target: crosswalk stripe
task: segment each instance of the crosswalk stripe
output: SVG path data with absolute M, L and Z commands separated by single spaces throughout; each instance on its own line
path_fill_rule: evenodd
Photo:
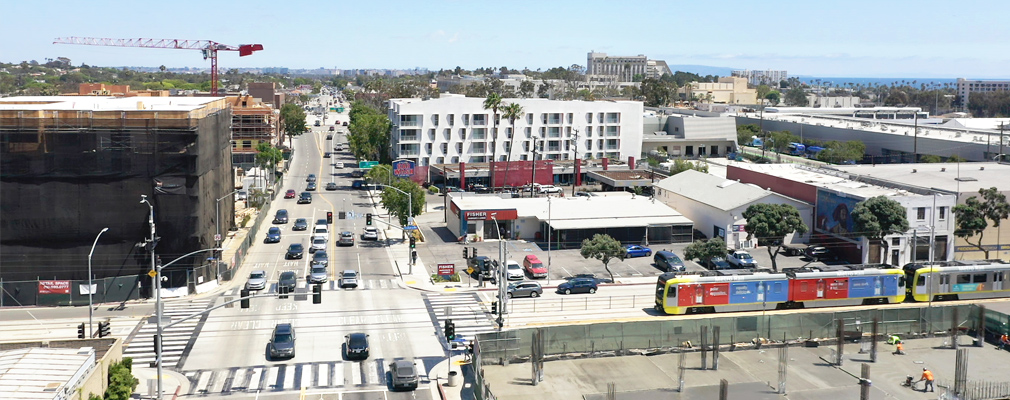
M 271 368 L 270 372 L 271 376 L 269 381 L 273 389 L 278 390 L 283 389 L 284 381 L 287 371 L 286 365 L 279 365 Z
M 329 366 L 330 373 L 329 386 L 345 386 L 344 363 L 330 363 Z
M 215 375 L 213 383 L 208 386 L 208 393 L 219 393 L 223 392 L 225 384 L 226 384 L 229 376 L 232 371 L 218 371 Z
M 248 374 L 249 370 L 246 368 L 237 369 L 231 380 L 230 387 L 226 390 L 233 391 L 242 389 L 246 389 L 247 385 L 246 379 L 248 378 Z
M 424 365 L 423 360 L 417 359 L 414 360 L 415 367 L 418 377 L 423 377 L 427 379 L 427 373 Z
M 199 388 L 206 388 L 211 381 L 214 374 L 215 376 L 215 371 L 208 371 L 201 374 L 198 382 L 196 386 L 199 391 Z
M 388 281 L 384 280 L 380 281 L 379 280 L 380 286 L 383 289 L 387 289 L 388 287 Z
M 365 371 L 367 374 L 368 379 L 367 383 L 372 384 L 376 384 L 380 383 L 379 375 L 378 371 L 381 364 L 374 361 L 370 361 L 364 365 Z
M 279 389 L 289 389 L 294 387 L 295 383 L 295 377 L 296 373 L 295 369 L 293 365 L 287 365 L 283 367 L 284 373 L 283 379 L 278 379 Z
M 296 374 L 293 389 L 300 389 L 306 387 L 310 385 L 311 377 L 311 371 L 309 364 L 298 364 L 296 367 Z
M 314 375 L 316 379 L 313 385 L 315 387 L 325 387 L 329 386 L 329 375 L 328 364 L 315 364 L 314 367 L 315 371 Z
M 360 385 L 362 382 L 362 375 L 360 372 L 361 366 L 354 363 L 346 363 L 351 376 L 351 385 Z
M 247 390 L 253 391 L 261 389 L 261 383 L 262 373 L 265 367 L 254 367 L 250 374 L 249 381 L 247 385 Z

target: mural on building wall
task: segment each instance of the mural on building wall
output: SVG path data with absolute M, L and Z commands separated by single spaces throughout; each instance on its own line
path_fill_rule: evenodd
M 851 213 L 855 206 L 861 199 L 850 197 L 845 197 L 833 192 L 822 190 L 818 190 L 817 194 L 815 230 L 822 233 L 828 233 L 842 236 L 846 236 L 855 231 Z

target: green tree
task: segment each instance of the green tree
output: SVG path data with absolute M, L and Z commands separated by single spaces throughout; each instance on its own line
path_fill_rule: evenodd
M 106 400 L 129 400 L 139 383 L 139 379 L 135 378 L 132 374 L 132 358 L 126 357 L 119 362 L 109 365 L 108 385 L 104 398 Z
M 498 135 L 497 129 L 498 111 L 502 104 L 502 97 L 497 93 L 493 92 L 488 94 L 483 103 L 483 110 L 492 110 L 492 114 L 490 118 L 492 121 L 491 137 L 492 155 L 489 172 L 490 185 L 493 192 L 497 186 L 495 171 L 495 163 L 497 160 L 497 151 L 498 145 L 497 141 Z
M 410 197 L 391 188 L 385 187 L 381 195 L 381 202 L 384 208 L 394 215 L 396 215 L 401 226 L 406 226 L 410 217 L 420 214 L 423 211 L 425 202 L 424 189 L 413 180 L 398 178 L 393 181 L 391 186 L 402 191 L 410 194 Z M 407 206 L 412 206 L 412 209 Z
M 365 176 L 366 179 L 373 183 L 382 184 L 391 184 L 396 179 L 400 179 L 393 175 L 392 166 L 387 164 L 378 164 L 369 169 Z
M 645 105 L 651 107 L 658 107 L 665 106 L 671 102 L 677 89 L 677 84 L 653 78 L 647 78 L 641 81 L 640 88 L 641 93 L 645 98 Z
M 670 176 L 675 175 L 688 170 L 694 170 L 705 173 L 709 173 L 709 167 L 707 163 L 702 161 L 693 162 L 691 161 L 685 160 L 682 158 L 677 158 L 674 162 L 670 169 Z
M 793 134 L 789 131 L 773 131 L 768 134 L 766 146 L 773 149 L 779 153 L 786 152 L 790 143 L 799 142 L 799 137 Z
M 267 142 L 259 142 L 256 147 L 257 153 L 255 156 L 255 164 L 264 170 L 269 169 L 272 175 L 276 169 L 276 165 L 283 160 L 283 155 L 280 150 L 272 146 Z M 270 185 L 270 179 L 265 183 Z
M 983 188 L 979 190 L 981 201 L 975 196 L 970 197 L 963 203 L 952 208 L 956 218 L 956 228 L 954 234 L 985 253 L 985 259 L 988 259 L 990 250 L 982 245 L 984 231 L 988 228 L 990 220 L 993 227 L 999 227 L 1002 220 L 1010 218 L 1010 206 L 1005 195 L 999 192 L 996 186 L 988 189 Z M 974 244 L 968 239 L 977 236 L 977 240 Z
M 948 157 L 946 161 L 952 163 L 964 162 L 968 161 L 964 158 L 958 155 L 953 155 L 949 157 Z
M 936 155 L 928 154 L 920 157 L 919 160 L 920 163 L 939 163 L 943 161 L 941 157 Z
M 383 164 L 391 162 L 388 151 L 392 126 L 387 116 L 361 101 L 356 101 L 351 104 L 351 109 L 349 113 L 348 142 L 352 152 L 358 160 L 367 160 L 378 161 Z
M 743 125 L 737 125 L 737 132 L 738 135 L 737 140 L 738 145 L 749 145 L 752 143 L 753 137 L 760 137 L 760 126 L 753 124 L 745 124 Z
M 685 258 L 690 259 L 697 259 L 705 266 L 712 258 L 719 257 L 725 257 L 727 253 L 727 247 L 722 238 L 717 237 L 710 240 L 700 240 L 694 242 L 685 248 L 684 253 Z
M 880 242 L 887 235 L 903 233 L 909 230 L 909 225 L 906 214 L 906 209 L 898 202 L 885 196 L 877 196 L 857 203 L 850 215 L 853 221 L 853 226 L 856 233 L 872 241 Z
M 865 144 L 861 141 L 849 141 L 845 142 L 831 141 L 824 145 L 824 150 L 817 154 L 818 160 L 826 162 L 838 164 L 849 163 L 853 163 L 864 158 L 865 154 Z
M 299 136 L 308 131 L 306 124 L 306 115 L 301 107 L 292 103 L 286 103 L 281 108 L 280 113 L 283 129 L 289 140 L 289 147 L 290 147 L 293 136 Z
M 757 98 L 762 99 L 766 98 L 767 94 L 773 90 L 769 87 L 770 86 L 764 84 L 761 84 L 756 87 L 756 90 Z
M 518 94 L 522 98 L 528 98 L 532 97 L 535 93 L 535 83 L 531 80 L 525 80 L 520 83 Z
M 601 261 L 613 282 L 613 274 L 609 268 L 609 262 L 615 258 L 622 260 L 625 258 L 626 252 L 619 241 L 608 235 L 604 234 L 595 234 L 592 238 L 583 240 L 580 251 L 580 254 L 586 259 L 593 258 Z
M 506 168 L 503 186 L 508 184 L 508 178 L 510 170 L 512 149 L 516 147 L 516 143 L 519 136 L 515 130 L 515 121 L 523 116 L 525 111 L 523 107 L 517 103 L 511 103 L 503 106 L 503 117 L 509 120 L 511 127 L 511 134 L 509 138 L 506 159 Z
M 766 95 L 761 98 L 763 98 L 770 101 L 773 106 L 774 106 L 779 104 L 781 100 L 781 94 L 780 92 L 775 90 L 770 90 Z
M 794 86 L 787 91 L 784 97 L 786 104 L 793 106 L 799 106 L 804 107 L 808 105 L 806 93 L 801 86 Z
M 802 220 L 798 211 L 794 206 L 786 204 L 766 204 L 762 203 L 749 206 L 742 215 L 747 221 L 745 230 L 748 234 L 748 240 L 757 236 L 759 246 L 765 246 L 772 263 L 773 270 L 777 271 L 776 255 L 780 252 L 785 236 L 791 234 L 803 234 L 807 232 L 808 228 Z

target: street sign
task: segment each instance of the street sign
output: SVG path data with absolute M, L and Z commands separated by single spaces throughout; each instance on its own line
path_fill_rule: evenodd
M 467 270 L 466 270 L 468 275 L 469 273 L 471 276 L 474 272 L 475 271 L 474 268 L 470 267 L 469 266 Z
M 413 226 L 409 225 L 402 228 L 405 230 L 417 230 L 418 228 L 417 226 Z
M 398 177 L 404 178 L 412 176 L 415 174 L 415 165 L 414 161 L 408 160 L 397 160 L 392 163 L 393 174 Z
M 445 276 L 453 275 L 455 273 L 455 269 L 454 264 L 450 263 L 439 263 L 437 266 L 438 274 Z
M 378 165 L 378 161 L 360 161 L 359 164 L 358 168 L 363 169 L 369 169 L 377 165 Z
M 215 241 L 220 242 L 222 239 L 222 235 L 220 234 L 215 234 L 214 239 Z
M 155 270 L 150 270 L 148 273 L 148 275 L 152 278 L 156 277 L 157 273 Z

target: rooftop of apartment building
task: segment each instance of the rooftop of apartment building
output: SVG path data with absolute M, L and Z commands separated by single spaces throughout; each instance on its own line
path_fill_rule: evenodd
M 830 167 L 845 173 L 860 175 L 893 182 L 906 182 L 913 181 L 920 186 L 945 190 L 953 192 L 976 192 L 981 188 L 995 187 L 1001 191 L 1010 190 L 1010 164 L 990 162 L 975 162 L 971 163 L 939 163 L 856 165 L 834 165 Z
M 836 128 L 857 130 L 902 136 L 915 136 L 915 121 L 911 120 L 875 119 L 822 115 L 769 113 L 765 112 L 762 119 L 768 120 L 775 120 Z M 965 119 L 949 120 L 941 124 L 927 124 L 928 120 L 920 120 L 918 127 L 918 137 L 966 143 L 985 144 L 989 139 L 998 145 L 998 138 L 988 138 L 989 134 L 999 134 L 999 123 L 1005 123 L 1010 128 L 1010 118 L 989 118 L 969 122 Z M 744 115 L 750 118 L 761 118 L 758 113 L 748 113 Z M 987 127 L 989 128 L 976 128 L 972 126 Z
M 861 181 L 849 179 L 849 174 L 834 170 L 813 168 L 795 164 L 754 164 L 738 162 L 731 162 L 729 167 L 736 167 L 822 188 L 865 198 L 880 196 L 900 196 L 915 195 L 913 187 L 901 188 L 884 187 Z
M 591 105 L 608 104 L 643 105 L 641 101 L 614 100 L 600 101 L 566 100 L 555 100 L 539 98 L 502 98 L 502 104 L 515 102 L 525 105 L 541 105 L 564 104 L 586 104 Z M 412 104 L 421 104 L 427 102 L 449 102 L 449 101 L 461 103 L 466 102 L 473 103 L 472 105 L 483 107 L 484 97 L 468 97 L 462 94 L 442 93 L 440 97 L 427 99 L 421 98 L 400 98 L 390 99 L 389 102 L 398 106 Z
M 105 111 L 192 111 L 204 108 L 218 101 L 222 101 L 223 97 L 148 97 L 140 98 L 130 97 L 126 98 L 106 96 L 23 96 L 15 97 L 0 98 L 0 110 L 44 111 L 48 110 Z

